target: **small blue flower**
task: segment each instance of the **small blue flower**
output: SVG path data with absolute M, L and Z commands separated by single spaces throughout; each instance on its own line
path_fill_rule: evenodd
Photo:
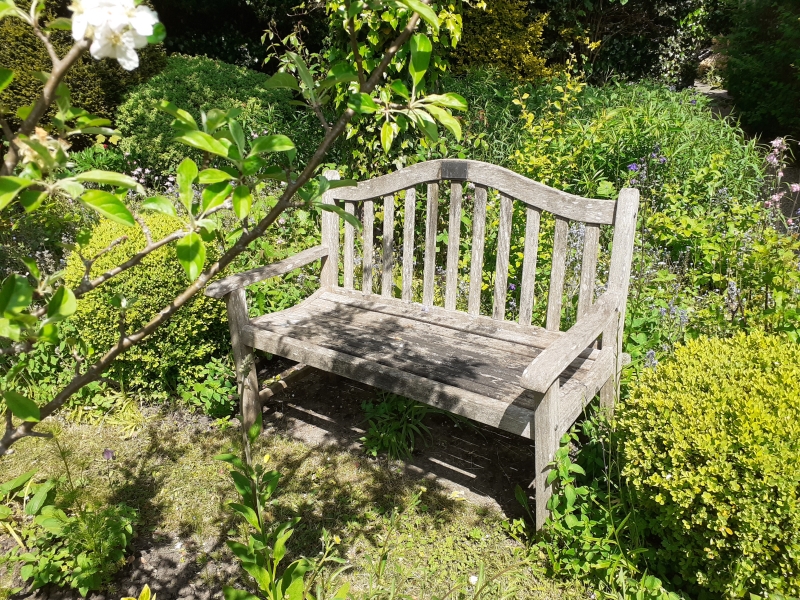
M 635 172 L 639 171 L 640 167 L 638 163 L 632 163 L 627 166 L 629 171 Z
M 658 365 L 658 361 L 655 355 L 655 350 L 651 349 L 646 353 L 645 362 L 645 368 L 654 368 Z
M 511 291 L 515 291 L 516 289 L 516 285 L 512 283 L 508 285 L 508 289 Z

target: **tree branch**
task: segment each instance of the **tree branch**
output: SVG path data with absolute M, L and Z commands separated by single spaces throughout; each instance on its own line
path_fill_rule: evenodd
M 346 0 L 345 5 L 348 15 L 348 30 L 351 48 L 356 62 L 359 85 L 359 89 L 363 87 L 365 83 L 363 68 L 363 60 L 359 50 L 358 43 L 356 35 L 354 17 L 349 16 L 350 8 L 350 0 Z
M 199 275 L 197 279 L 168 305 L 163 308 L 144 326 L 137 331 L 122 338 L 97 361 L 82 374 L 75 377 L 49 402 L 40 408 L 40 416 L 42 420 L 54 413 L 75 393 L 86 385 L 98 379 L 117 357 L 143 340 L 171 318 L 182 306 L 203 289 L 210 280 L 224 269 L 254 241 L 264 234 L 266 230 L 289 205 L 293 196 L 313 175 L 333 142 L 343 131 L 355 114 L 354 110 L 347 108 L 325 137 L 304 169 L 295 181 L 289 182 L 280 199 L 267 215 L 248 233 L 242 235 L 230 249 Z M 366 93 L 373 91 L 392 58 L 411 36 L 420 17 L 414 13 L 405 28 L 385 52 L 382 60 L 361 89 Z M 13 443 L 31 434 L 36 423 L 25 421 L 15 427 L 8 425 L 0 442 L 0 457 L 4 454 Z

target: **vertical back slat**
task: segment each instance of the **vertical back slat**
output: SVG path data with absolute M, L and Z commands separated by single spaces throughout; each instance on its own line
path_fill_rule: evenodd
M 594 298 L 594 292 L 599 248 L 600 230 L 599 225 L 587 224 L 585 230 L 584 243 L 582 259 L 577 319 L 580 320 L 592 306 Z
M 364 224 L 363 243 L 362 282 L 362 292 L 368 294 L 372 294 L 373 255 L 374 255 L 373 244 L 373 230 L 374 224 L 373 201 L 368 199 L 364 204 L 363 226 Z
M 321 232 L 322 244 L 328 247 L 328 254 L 322 261 L 320 276 L 320 285 L 328 288 L 338 287 L 338 274 L 339 240 L 340 233 L 339 226 L 339 218 L 337 214 L 331 211 L 325 211 L 322 216 L 321 223 Z M 335 201 L 330 190 L 323 195 L 322 204 L 334 205 Z M 339 180 L 339 173 L 334 170 L 328 170 L 324 174 L 329 181 Z
M 532 320 L 532 310 L 534 298 L 535 279 L 538 249 L 538 241 L 541 217 L 541 210 L 527 206 L 526 213 L 526 225 L 522 277 L 520 295 L 520 302 L 519 323 L 523 325 L 530 325 Z
M 560 327 L 562 300 L 565 275 L 568 229 L 568 221 L 561 217 L 556 217 L 553 247 L 553 257 L 547 310 L 546 325 L 547 330 L 559 331 Z
M 474 206 L 472 224 L 472 240 L 470 274 L 470 288 L 468 306 L 468 314 L 473 315 L 479 315 L 482 286 L 482 276 L 484 252 L 487 191 L 485 187 L 476 185 L 475 190 Z
M 435 262 L 436 246 L 436 236 L 438 216 L 438 199 L 439 185 L 436 183 L 428 184 L 428 192 L 426 218 L 425 252 L 424 263 L 423 286 L 423 304 L 430 307 L 433 303 L 434 293 Z
M 497 250 L 493 314 L 493 318 L 497 320 L 503 320 L 505 313 L 508 274 L 511 230 L 513 209 L 512 199 L 501 193 L 500 200 L 500 216 Z
M 393 266 L 394 258 L 393 254 L 394 248 L 393 238 L 394 232 L 394 193 L 384 197 L 382 253 L 382 260 L 383 264 L 381 282 L 381 295 L 385 297 L 393 297 Z
M 343 258 L 344 264 L 344 288 L 349 289 L 353 289 L 354 285 L 354 253 L 355 231 L 353 225 L 345 221 L 344 240 L 344 254 Z M 354 216 L 355 210 L 354 203 L 350 202 L 345 202 L 345 212 Z
M 416 198 L 416 189 L 412 187 L 406 190 L 405 196 L 403 246 L 403 278 L 402 297 L 403 301 L 412 302 L 413 265 L 414 249 L 414 234 L 415 220 Z
M 461 182 L 451 181 L 451 194 L 449 214 L 448 245 L 445 302 L 445 309 L 455 310 L 456 306 L 458 283 L 458 271 L 460 244 L 461 209 L 462 201 L 462 186 Z

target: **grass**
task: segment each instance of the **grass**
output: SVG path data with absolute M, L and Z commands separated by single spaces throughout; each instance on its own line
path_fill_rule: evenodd
M 412 598 L 430 598 L 458 585 L 466 590 L 468 578 L 482 571 L 498 578 L 497 594 L 512 593 L 514 598 L 559 598 L 583 595 L 579 588 L 544 579 L 540 565 L 525 559 L 524 548 L 501 532 L 502 514 L 464 502 L 459 496 L 435 484 L 405 475 L 400 464 L 372 460 L 361 454 L 333 447 L 311 447 L 279 433 L 261 437 L 254 447 L 255 460 L 265 460 L 284 475 L 272 514 L 277 521 L 300 515 L 301 520 L 289 545 L 291 554 L 312 556 L 320 552 L 322 527 L 341 538 L 337 552 L 352 565 L 343 577 L 352 584 L 351 592 L 364 592 L 375 579 L 382 549 L 389 550 L 382 584 Z M 140 510 L 138 547 L 144 547 L 148 539 L 179 538 L 202 548 L 214 547 L 193 557 L 199 564 L 235 562 L 221 541 L 244 532 L 224 504 L 235 497 L 225 464 L 212 460 L 215 453 L 240 450 L 238 429 L 221 427 L 208 420 L 182 412 L 150 414 L 139 429 L 131 431 L 120 425 L 93 426 L 62 421 L 49 429 L 59 441 L 29 438 L 18 443 L 13 454 L 0 460 L 3 481 L 36 466 L 40 479 L 62 476 L 64 469 L 57 446 L 64 448 L 73 478 L 80 479 L 86 497 L 98 503 L 123 502 Z M 208 578 L 205 584 L 218 589 L 238 571 Z M 102 455 L 107 447 L 115 453 L 114 459 L 106 462 Z M 8 573 L 0 576 L 0 589 L 8 586 Z

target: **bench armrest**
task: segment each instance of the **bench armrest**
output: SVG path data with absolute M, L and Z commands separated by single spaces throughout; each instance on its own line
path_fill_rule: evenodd
M 600 336 L 609 324 L 620 313 L 621 294 L 605 292 L 579 322 L 574 325 L 557 340 L 539 354 L 524 371 L 520 379 L 520 386 L 544 394 L 568 366 L 591 344 Z
M 329 252 L 326 246 L 319 245 L 277 262 L 230 276 L 214 282 L 207 286 L 204 293 L 207 297 L 222 298 L 233 291 L 276 276 L 282 275 L 327 256 Z

